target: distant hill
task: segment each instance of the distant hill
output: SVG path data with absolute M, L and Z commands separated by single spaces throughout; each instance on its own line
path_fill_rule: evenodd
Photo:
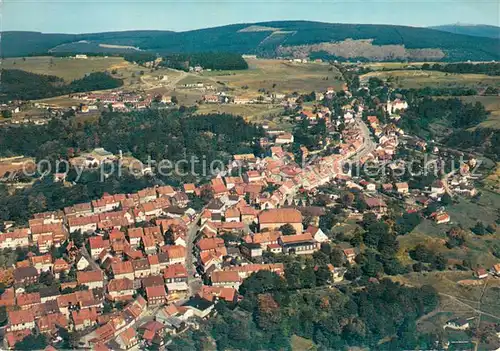
M 355 24 L 337 24 L 303 21 L 275 21 L 249 24 L 239 24 L 182 32 L 160 31 L 130 31 L 71 35 L 67 34 L 48 34 L 29 32 L 4 32 L 2 36 L 2 53 L 3 57 L 22 56 L 52 52 L 94 52 L 113 53 L 138 49 L 158 53 L 229 52 L 244 54 L 255 54 L 266 57 L 314 57 L 330 59 L 369 60 L 438 60 L 452 61 L 475 60 L 500 60 L 500 41 L 496 39 L 450 33 L 432 29 L 402 26 Z
M 457 34 L 467 35 L 481 37 L 493 38 L 500 39 L 500 27 L 496 26 L 486 25 L 477 25 L 461 24 L 457 23 L 457 24 L 444 25 L 438 26 L 429 27 L 429 28 L 446 32 Z

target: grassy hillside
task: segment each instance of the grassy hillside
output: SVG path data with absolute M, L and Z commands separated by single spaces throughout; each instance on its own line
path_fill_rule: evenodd
M 371 57 L 363 52 L 369 49 L 378 51 L 376 57 L 385 56 L 396 58 L 424 58 L 430 55 L 448 60 L 500 60 L 500 49 L 499 40 L 449 33 L 433 29 L 385 25 L 345 24 L 336 24 L 302 21 L 277 21 L 253 24 L 239 24 L 182 32 L 154 31 L 134 31 L 72 35 L 60 34 L 47 34 L 28 32 L 3 32 L 2 50 L 4 57 L 23 56 L 47 51 L 51 49 L 56 52 L 64 51 L 87 50 L 107 52 L 117 52 L 121 49 L 98 46 L 102 44 L 128 46 L 161 53 L 171 53 L 217 51 L 243 53 L 252 53 L 270 57 L 277 56 L 279 48 L 285 48 L 337 43 L 350 39 L 349 45 L 358 45 L 357 41 L 365 40 L 357 51 L 357 55 Z M 344 55 L 342 50 L 335 48 L 329 51 L 331 55 Z M 307 47 L 306 53 L 323 50 L 323 48 Z
M 119 57 L 93 57 L 86 60 L 77 60 L 69 58 L 63 58 L 47 56 L 38 56 L 34 57 L 28 57 L 24 59 L 16 58 L 8 58 L 2 61 L 2 69 L 17 69 L 43 75 L 50 75 L 62 78 L 65 82 L 69 83 L 74 80 L 82 78 L 86 75 L 95 72 L 101 72 L 106 71 L 110 72 L 115 69 L 121 72 L 124 70 L 134 70 L 139 71 L 139 68 Z

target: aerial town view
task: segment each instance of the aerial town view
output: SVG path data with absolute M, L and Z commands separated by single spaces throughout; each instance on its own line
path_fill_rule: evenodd
M 0 350 L 457 350 L 500 350 L 500 3 L 493 1 L 431 2 L 387 1 L 324 2 L 156 1 L 46 1 L 4 0 L 0 5 L 2 24 L 0 43 Z

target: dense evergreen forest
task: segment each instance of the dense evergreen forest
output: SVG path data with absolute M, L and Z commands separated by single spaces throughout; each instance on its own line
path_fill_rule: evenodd
M 118 88 L 123 85 L 123 80 L 115 78 L 104 72 L 97 72 L 91 73 L 84 77 L 73 81 L 67 85 L 61 78 L 54 76 L 37 74 L 19 70 L 5 69 L 1 71 L 2 82 L 0 90 L 0 101 L 4 102 L 11 100 L 33 100 L 80 92 Z
M 276 57 L 278 46 L 293 46 L 342 41 L 348 39 L 373 39 L 373 45 L 403 45 L 408 49 L 430 48 L 443 50 L 446 54 L 445 61 L 487 60 L 496 60 L 500 59 L 498 39 L 484 38 L 454 34 L 426 28 L 385 25 L 327 23 L 304 21 L 275 21 L 250 24 L 239 24 L 181 32 L 157 31 L 136 31 L 97 33 L 73 35 L 69 34 L 45 34 L 33 32 L 2 32 L 2 52 L 5 57 L 12 57 L 46 53 L 61 44 L 74 43 L 84 40 L 88 41 L 105 53 L 107 48 L 98 47 L 100 43 L 131 46 L 162 55 L 169 53 L 215 52 L 230 52 L 244 54 L 260 54 L 267 57 Z M 269 27 L 268 31 L 253 31 L 244 29 L 252 25 Z M 71 45 L 73 50 L 79 46 Z M 108 49 L 108 53 L 117 52 Z M 81 45 L 88 48 L 88 44 Z
M 241 70 L 248 69 L 248 63 L 242 58 L 241 54 L 218 52 L 217 53 L 211 52 L 206 53 L 180 54 L 169 54 L 164 56 L 162 64 L 167 67 L 187 71 L 190 66 L 200 66 L 205 69 L 220 70 Z
M 429 70 L 440 71 L 450 73 L 466 73 L 485 74 L 493 76 L 497 76 L 500 75 L 500 63 L 491 62 L 493 63 L 479 63 L 475 64 L 471 63 L 452 63 L 443 65 L 441 64 L 435 64 L 431 65 L 427 63 L 423 64 L 421 68 L 423 70 Z

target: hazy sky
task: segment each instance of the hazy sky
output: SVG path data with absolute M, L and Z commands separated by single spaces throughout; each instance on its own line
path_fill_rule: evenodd
M 359 23 L 398 24 L 414 26 L 425 26 L 461 22 L 466 23 L 500 25 L 500 2 L 496 0 L 467 0 L 463 1 L 449 0 L 422 0 L 418 1 L 398 0 L 388 0 L 384 1 L 370 0 L 319 1 L 321 0 L 299 1 L 289 0 L 253 1 L 225 0 L 221 1 L 161 0 L 29 0 L 3 0 L 1 12 L 1 30 L 28 30 L 48 32 L 80 33 L 106 31 L 140 29 L 185 30 L 237 23 L 278 20 L 312 20 L 336 23 Z

